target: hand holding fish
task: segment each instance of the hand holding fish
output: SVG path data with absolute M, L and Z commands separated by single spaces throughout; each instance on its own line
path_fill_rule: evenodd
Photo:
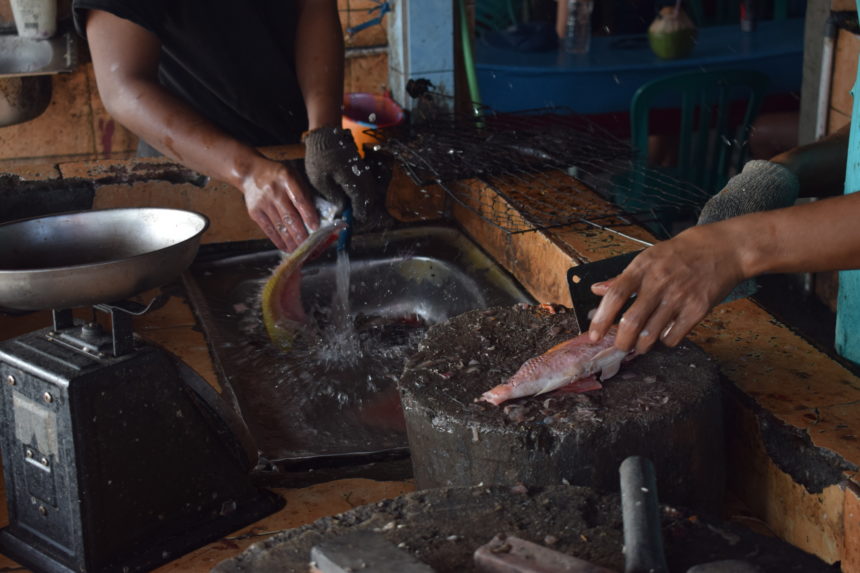
M 592 291 L 603 298 L 590 324 L 589 335 L 593 343 L 600 341 L 616 321 L 618 313 L 629 298 L 635 296 L 635 301 L 620 319 L 614 346 L 625 351 L 633 349 L 639 354 L 645 353 L 659 340 L 669 346 L 676 346 L 711 308 L 723 300 L 736 284 L 755 275 L 746 270 L 746 232 L 733 232 L 740 217 L 718 223 L 689 228 L 672 239 L 657 244 L 643 251 L 615 278 L 592 285 Z
M 248 166 L 247 172 L 241 179 L 241 188 L 249 215 L 278 249 L 289 252 L 295 250 L 308 236 L 308 229 L 312 231 L 318 229 L 320 222 L 319 214 L 312 201 L 312 193 L 299 172 L 292 166 L 266 158 L 261 155 Z
M 306 152 L 305 159 L 305 166 L 308 178 L 316 191 L 337 207 L 338 214 L 350 206 L 356 223 L 360 224 L 371 223 L 387 214 L 384 209 L 385 189 L 381 175 L 372 168 L 370 162 L 360 156 L 350 130 L 336 127 L 322 127 L 310 131 L 304 138 Z

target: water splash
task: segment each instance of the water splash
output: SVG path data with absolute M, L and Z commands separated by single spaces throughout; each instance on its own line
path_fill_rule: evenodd
M 355 314 L 350 307 L 350 263 L 348 251 L 338 252 L 334 275 L 335 283 L 330 303 L 306 308 L 310 322 L 288 352 L 276 347 L 267 336 L 259 314 L 259 296 L 233 306 L 237 314 L 231 320 L 239 319 L 240 340 L 222 346 L 221 350 L 226 351 L 263 385 L 283 394 L 283 399 L 290 401 L 289 410 L 320 410 L 323 404 L 340 408 L 371 402 L 379 393 L 393 389 L 405 361 L 426 331 L 428 324 L 419 314 L 393 315 L 374 314 L 372 310 Z
M 350 264 L 348 251 L 345 249 L 337 252 L 335 279 L 336 283 L 328 313 L 328 324 L 322 327 L 323 335 L 318 348 L 318 354 L 323 365 L 331 367 L 339 365 L 353 366 L 361 359 L 362 353 L 357 333 L 351 315 L 349 302 L 350 282 Z

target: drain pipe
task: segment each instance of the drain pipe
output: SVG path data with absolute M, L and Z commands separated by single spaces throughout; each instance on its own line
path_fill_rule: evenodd
M 474 115 L 479 116 L 481 112 L 481 99 L 474 58 L 474 54 L 471 33 L 469 28 L 465 4 L 465 0 L 458 0 L 458 23 L 462 47 L 464 68 L 467 79 L 470 100 Z

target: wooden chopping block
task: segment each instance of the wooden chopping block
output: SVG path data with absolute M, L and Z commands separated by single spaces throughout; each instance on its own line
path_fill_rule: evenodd
M 675 349 L 661 347 L 622 366 L 620 373 L 604 383 L 602 389 L 581 394 L 559 392 L 523 398 L 495 406 L 474 399 L 512 375 L 526 360 L 579 333 L 573 313 L 558 306 L 554 312 L 543 306 L 518 305 L 467 312 L 431 328 L 403 370 L 399 383 L 417 488 L 484 485 L 550 485 L 567 483 L 618 492 L 618 466 L 628 456 L 645 456 L 653 461 L 663 496 L 660 501 L 711 511 L 720 510 L 724 491 L 725 461 L 721 392 L 717 367 L 698 347 L 686 342 Z

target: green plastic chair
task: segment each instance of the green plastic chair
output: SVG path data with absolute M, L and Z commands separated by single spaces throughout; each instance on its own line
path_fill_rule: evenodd
M 748 138 L 751 127 L 760 109 L 770 81 L 765 74 L 750 70 L 714 70 L 686 72 L 652 80 L 639 88 L 634 95 L 630 107 L 631 139 L 637 163 L 647 164 L 650 110 L 661 108 L 679 108 L 681 118 L 678 152 L 678 165 L 673 171 L 678 178 L 693 183 L 706 191 L 715 193 L 723 187 L 730 176 L 741 169 L 748 156 Z M 742 118 L 735 121 L 730 108 L 735 101 L 745 102 Z
M 523 9 L 528 7 L 520 0 L 476 0 L 474 4 L 476 33 L 479 35 L 486 31 L 492 31 L 503 30 L 519 22 L 523 21 Z
M 740 170 L 748 157 L 748 139 L 751 127 L 760 109 L 770 80 L 764 73 L 748 70 L 715 70 L 685 72 L 653 80 L 640 87 L 634 94 L 630 107 L 631 135 L 634 156 L 632 171 L 619 177 L 613 190 L 616 203 L 630 213 L 648 213 L 651 223 L 644 223 L 652 232 L 663 238 L 673 235 L 672 229 L 695 219 L 701 207 L 710 196 L 723 188 L 729 177 Z M 655 167 L 648 164 L 651 111 L 656 109 L 679 109 L 680 117 L 677 166 L 672 167 Z

